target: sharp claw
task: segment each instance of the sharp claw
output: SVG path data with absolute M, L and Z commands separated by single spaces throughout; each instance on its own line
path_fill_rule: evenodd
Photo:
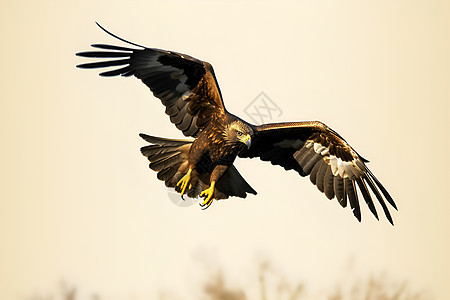
M 204 201 L 199 205 L 203 207 L 203 209 L 207 209 L 212 203 L 213 201 L 214 200 L 210 198 L 212 198 L 212 194 L 203 193 L 205 197 Z
M 207 189 L 201 192 L 200 197 L 205 197 L 205 198 L 202 204 L 201 202 L 200 205 L 201 206 L 203 210 L 208 208 L 212 203 L 213 201 L 212 197 L 214 193 L 215 183 L 213 180 L 211 183 L 211 186 Z
M 202 202 L 204 203 L 199 203 L 199 204 L 202 208 L 202 210 L 205 210 L 210 207 L 213 201 L 208 201 L 208 203 Z

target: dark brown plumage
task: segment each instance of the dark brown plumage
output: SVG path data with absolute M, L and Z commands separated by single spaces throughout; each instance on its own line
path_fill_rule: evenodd
M 145 47 L 129 42 L 114 35 L 98 25 L 108 34 L 138 48 L 130 48 L 95 43 L 93 47 L 102 50 L 77 53 L 78 56 L 90 58 L 106 58 L 112 60 L 81 64 L 78 68 L 92 68 L 117 67 L 99 74 L 103 76 L 134 76 L 142 80 L 165 107 L 171 122 L 187 136 L 194 137 L 193 141 L 167 139 L 141 134 L 140 136 L 151 144 L 140 149 L 150 162 L 150 168 L 157 172 L 157 177 L 175 190 L 190 197 L 204 197 L 203 207 L 208 208 L 214 199 L 225 199 L 232 196 L 245 198 L 248 193 L 257 194 L 239 173 L 233 164 L 236 157 L 247 158 L 259 157 L 262 161 L 268 161 L 287 170 L 294 170 L 302 176 L 309 176 L 312 183 L 330 199 L 335 198 L 345 208 L 348 202 L 355 216 L 360 221 L 359 193 L 378 220 L 378 216 L 373 200 L 373 194 L 381 206 L 389 222 L 394 224 L 385 201 L 397 209 L 392 197 L 365 165 L 367 161 L 354 151 L 348 143 L 334 131 L 321 122 L 316 121 L 267 124 L 257 126 L 250 124 L 231 114 L 225 109 L 220 90 L 212 66 L 208 63 L 180 53 Z

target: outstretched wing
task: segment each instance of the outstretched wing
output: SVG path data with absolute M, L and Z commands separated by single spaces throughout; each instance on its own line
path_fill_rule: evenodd
M 348 200 L 356 218 L 361 222 L 361 214 L 358 196 L 358 188 L 370 210 L 378 220 L 378 216 L 369 188 L 377 199 L 390 223 L 394 224 L 386 204 L 385 200 L 396 209 L 397 208 L 392 198 L 387 191 L 367 167 L 365 163 L 369 161 L 358 155 L 346 141 L 335 132 L 322 123 L 314 121 L 312 122 L 304 122 L 269 124 L 255 127 L 255 133 L 252 139 L 252 146 L 239 156 L 244 157 L 259 157 L 264 161 L 269 161 L 273 164 L 282 166 L 287 170 L 294 169 L 302 176 L 309 176 L 312 183 L 330 199 L 336 198 L 342 206 L 346 208 Z
M 170 117 L 171 122 L 187 136 L 195 137 L 200 130 L 206 126 L 213 116 L 219 116 L 225 113 L 221 94 L 212 66 L 208 63 L 180 53 L 152 48 L 147 48 L 127 41 L 109 32 L 98 24 L 97 25 L 103 30 L 114 37 L 135 46 L 139 49 L 100 44 L 95 44 L 91 46 L 103 50 L 97 51 L 80 52 L 75 55 L 90 58 L 106 58 L 111 60 L 81 64 L 76 67 L 83 68 L 98 68 L 115 67 L 114 69 L 100 73 L 101 76 L 135 76 L 143 81 L 150 89 L 155 97 L 159 98 L 166 108 L 166 112 Z

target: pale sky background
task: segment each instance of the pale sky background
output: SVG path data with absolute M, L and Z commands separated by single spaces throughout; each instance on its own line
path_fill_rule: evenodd
M 450 1 L 228 1 L 7 1 L 1 4 L 0 153 L 0 299 L 29 299 L 30 295 L 50 295 L 62 280 L 79 288 L 81 300 L 96 292 L 104 299 L 152 299 L 165 290 L 182 299 L 195 299 L 198 287 L 208 279 L 208 272 L 218 267 L 223 268 L 230 285 L 243 285 L 250 300 L 258 296 L 257 268 L 260 261 L 267 260 L 292 283 L 304 282 L 312 293 L 355 282 L 372 274 L 385 276 L 389 282 L 407 281 L 412 290 L 424 290 L 437 299 L 450 298 L 449 219 L 449 150 L 450 50 Z M 89 49 L 91 43 L 124 44 L 108 36 L 95 25 L 95 20 L 121 37 L 143 45 L 186 53 L 213 64 L 228 110 L 245 118 L 244 109 L 262 90 L 283 110 L 283 115 L 273 121 L 321 120 L 341 134 L 362 155 L 372 162 L 368 165 L 393 196 L 399 208 L 398 212 L 393 211 L 394 228 L 382 217 L 377 223 L 363 203 L 363 223 L 358 223 L 349 209 L 341 209 L 336 201 L 329 201 L 305 178 L 258 160 L 238 161 L 238 169 L 259 194 L 243 200 L 237 198 L 215 203 L 205 212 L 195 205 L 182 209 L 170 201 L 164 184 L 159 181 L 138 149 L 146 143 L 139 138 L 139 132 L 180 139 L 183 135 L 168 121 L 163 107 L 141 82 L 133 78 L 100 78 L 97 71 L 76 69 L 75 65 L 86 61 L 73 54 Z

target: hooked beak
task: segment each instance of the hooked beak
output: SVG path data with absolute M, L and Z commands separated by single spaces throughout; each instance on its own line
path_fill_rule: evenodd
M 247 148 L 250 148 L 251 144 L 251 137 L 252 136 L 248 135 L 242 139 L 242 143 L 243 142 L 246 144 Z

